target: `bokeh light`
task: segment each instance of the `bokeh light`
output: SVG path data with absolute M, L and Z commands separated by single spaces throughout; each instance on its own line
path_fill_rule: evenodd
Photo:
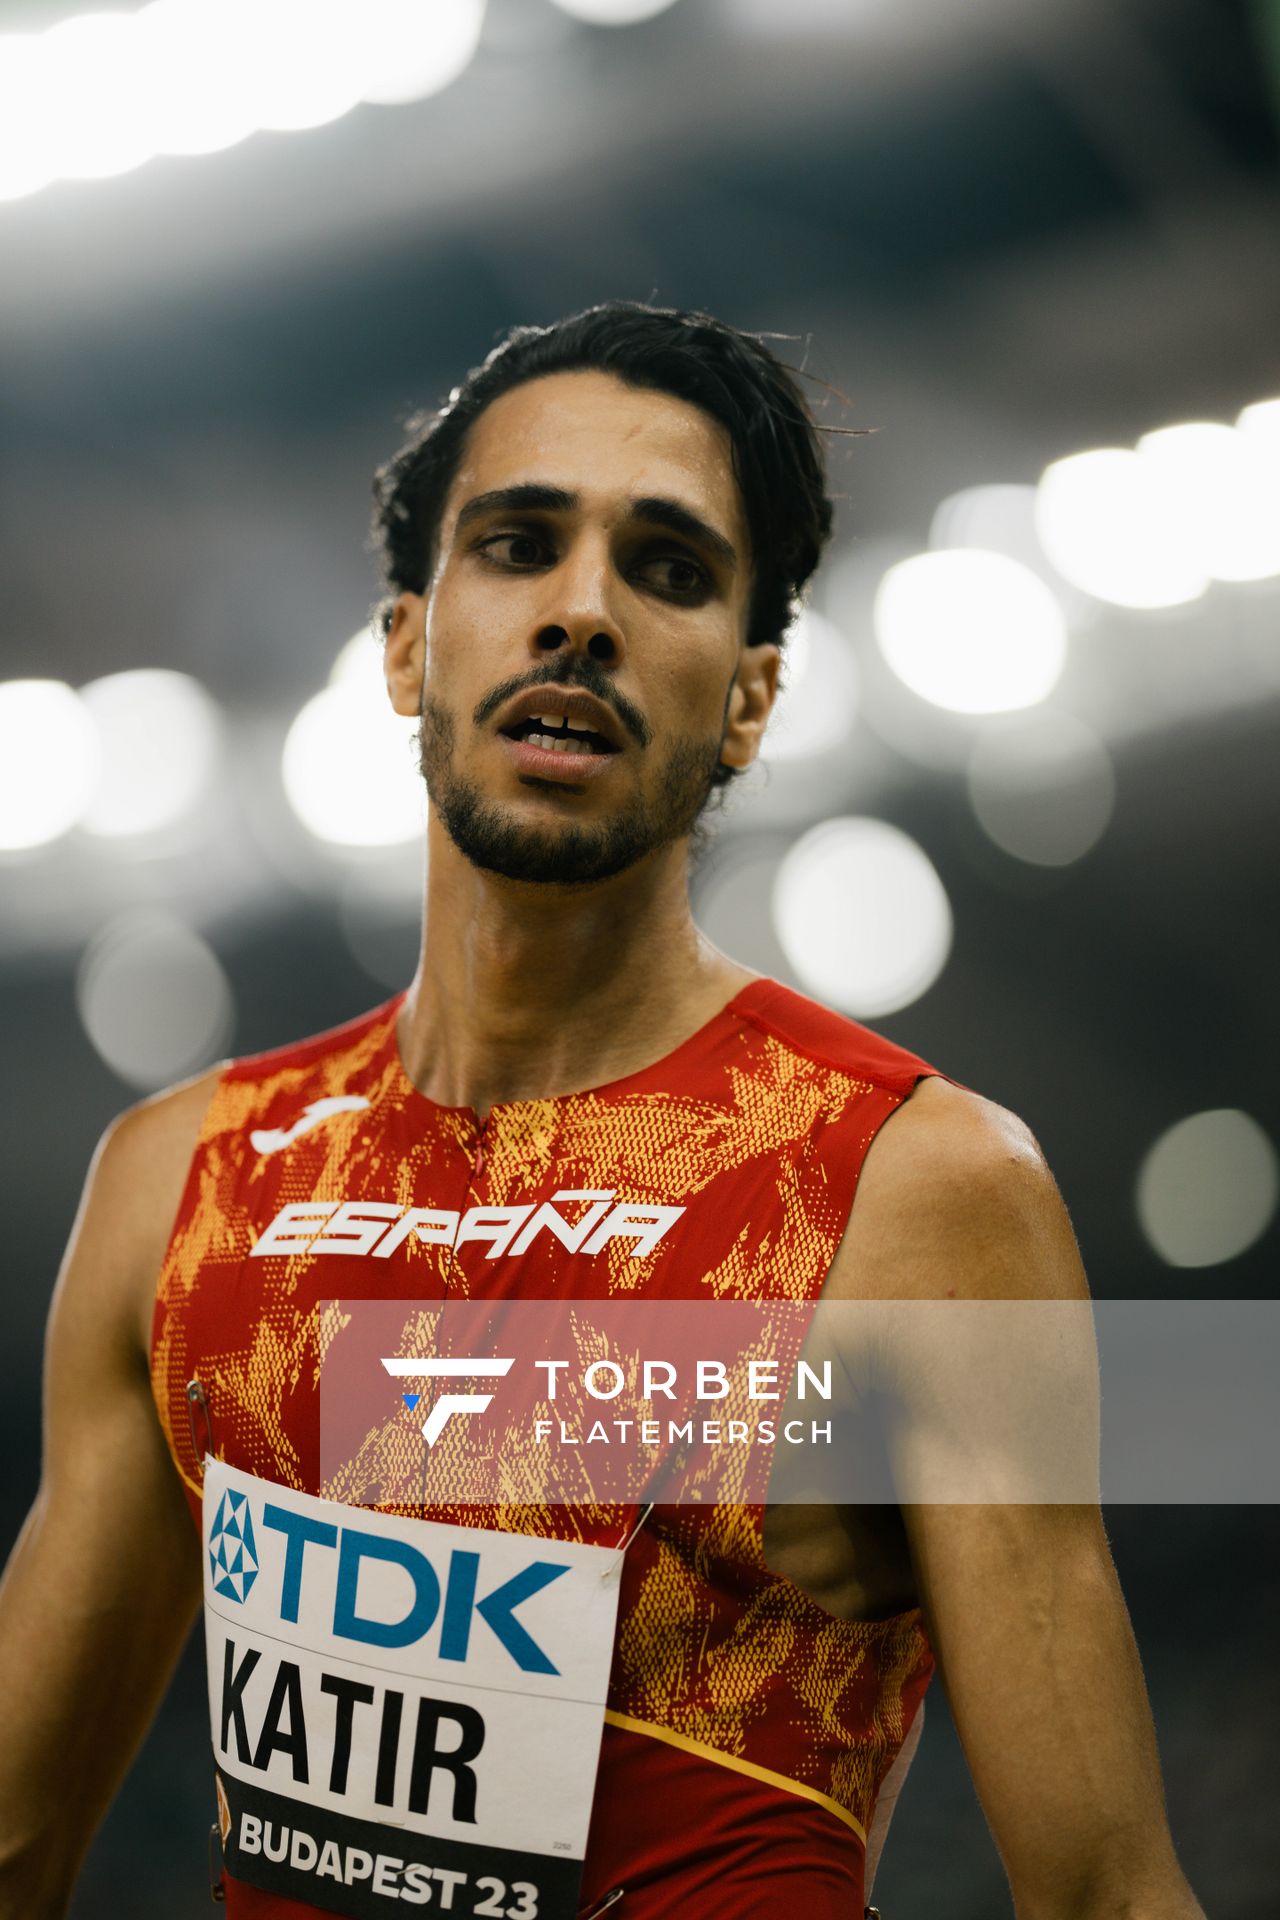
M 50 184 L 57 172 L 57 159 L 51 143 L 44 104 L 44 47 L 42 34 L 0 34 L 0 202 L 21 198 Z
M 331 123 L 362 100 L 390 104 L 420 100 L 459 77 L 476 51 L 485 14 L 484 0 L 328 0 L 320 7 L 307 0 L 154 0 L 138 11 L 75 14 L 38 34 L 0 34 L 0 199 L 21 197 L 59 178 L 101 178 L 126 172 L 155 155 L 196 155 L 224 150 L 258 130 L 298 131 Z
M 1194 1114 L 1168 1129 L 1153 1145 L 1140 1168 L 1135 1201 L 1141 1226 L 1152 1247 L 1170 1266 L 1196 1269 L 1229 1261 L 1255 1244 L 1273 1220 L 1280 1191 L 1280 1168 L 1272 1141 L 1255 1120 L 1239 1109 L 1215 1109 Z
M 108 838 L 150 833 L 185 817 L 208 791 L 219 757 L 221 730 L 218 708 L 203 687 L 188 675 L 164 669 L 138 669 L 105 676 L 82 687 L 81 696 L 99 736 L 100 772 L 81 815 L 81 824 L 91 832 Z
M 1069 581 L 1099 599 L 1129 608 L 1153 610 L 1191 603 L 1205 591 L 1209 576 L 1198 550 L 1181 537 L 1178 505 L 1158 464 L 1129 449 L 1109 448 L 1080 453 L 1052 463 L 1040 478 L 1037 501 L 1037 529 L 1048 559 Z
M 236 20 L 235 10 L 224 10 L 223 0 L 156 0 L 139 15 L 138 57 L 148 80 L 148 112 L 156 154 L 193 157 L 227 150 L 256 131 L 262 95 L 260 78 L 251 71 L 239 34 L 229 30 Z
M 360 32 L 348 4 L 317 6 L 310 0 L 229 0 L 217 0 L 226 23 L 222 30 L 241 44 L 244 86 L 249 92 L 249 109 L 254 125 L 269 131 L 299 131 L 329 123 L 354 107 L 361 97 Z
M 971 549 L 950 549 L 914 556 L 889 569 L 879 586 L 873 616 L 879 648 L 898 678 L 922 699 L 955 713 L 978 714 L 1017 710 L 1045 698 L 1059 679 L 1065 662 L 1067 637 L 1063 611 L 1044 582 L 1022 564 L 1001 554 Z
M 675 4 L 675 0 L 554 0 L 554 4 L 564 13 L 578 20 L 592 24 L 608 26 L 625 26 L 657 16 Z
M 1171 531 L 1199 560 L 1209 577 L 1229 583 L 1264 579 L 1280 572 L 1280 475 L 1268 460 L 1260 437 L 1216 422 L 1188 422 L 1149 433 L 1138 442 L 1138 456 L 1152 465 L 1169 506 Z
M 1035 488 L 1017 483 L 989 483 L 967 487 L 944 498 L 935 510 L 930 527 L 928 543 L 931 550 L 974 548 L 1001 553 L 1034 568 L 1035 557 L 1042 557 L 1034 527 Z
M 382 646 L 369 626 L 359 629 L 343 644 L 335 658 L 329 674 L 329 685 L 349 684 L 354 685 L 369 693 L 381 688 L 385 699 L 385 682 L 382 671 Z
M 79 818 L 98 775 L 99 752 L 97 736 L 87 709 L 70 686 L 55 680 L 31 679 L 0 682 L 0 848 L 14 851 L 44 846 L 69 830 Z
M 893 825 L 870 817 L 841 817 L 823 823 L 801 836 L 784 857 L 773 888 L 772 911 L 779 940 L 791 966 L 807 990 L 844 1012 L 874 1018 L 915 1002 L 940 976 L 952 944 L 952 916 L 948 897 L 934 866 L 916 842 Z
M 1243 409 L 1238 417 L 1236 424 L 1239 430 L 1252 438 L 1259 447 L 1265 447 L 1271 459 L 1280 459 L 1280 398 L 1252 403 Z
M 435 0 L 427 7 L 420 0 L 361 0 L 356 16 L 361 31 L 360 66 L 362 100 L 387 106 L 418 101 L 444 89 L 461 75 L 477 51 L 485 16 L 485 0 Z
M 137 1089 L 151 1090 L 209 1065 L 229 1042 L 234 1022 L 234 1000 L 225 972 L 207 942 L 173 915 L 153 908 L 119 914 L 95 937 L 82 956 L 75 995 L 82 1023 L 97 1052 L 120 1078 Z
M 50 165 L 63 178 L 105 178 L 129 171 L 155 155 L 145 65 L 141 57 L 139 15 L 120 12 L 79 14 L 55 24 L 43 35 L 39 62 L 32 74 L 36 98 L 43 106 L 41 137 L 51 148 Z
M 1100 840 L 1112 816 L 1117 785 L 1112 760 L 1105 746 L 1091 730 L 1071 714 L 1042 710 L 987 729 L 974 742 L 968 769 L 968 786 L 973 811 L 990 838 L 1006 852 L 1031 864 L 1057 868 L 1078 860 Z
M 416 759 L 417 720 L 396 715 L 390 707 L 377 648 L 364 630 L 347 642 L 337 657 L 330 684 L 306 703 L 288 731 L 281 765 L 285 792 L 296 815 L 316 837 L 335 846 L 358 847 L 390 846 L 422 834 L 425 817 L 425 794 Z
M 761 758 L 767 762 L 808 760 L 847 744 L 857 717 L 858 678 L 856 661 L 850 643 L 836 627 L 812 610 L 805 609 L 790 628 L 783 649 L 783 684 L 762 742 Z
M 1036 523 L 1037 489 L 1027 483 L 995 482 L 968 486 L 944 498 L 935 510 L 927 539 L 930 550 L 973 548 L 1001 554 L 1016 561 L 1044 580 L 1060 605 L 1070 628 L 1090 624 L 1097 603 L 1065 579 L 1051 564 L 1041 544 Z

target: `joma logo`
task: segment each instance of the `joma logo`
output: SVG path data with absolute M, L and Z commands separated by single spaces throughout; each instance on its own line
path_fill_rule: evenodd
M 323 1253 L 388 1258 L 410 1240 L 458 1247 L 469 1242 L 487 1243 L 486 1259 L 525 1254 L 539 1234 L 550 1234 L 568 1253 L 598 1254 L 612 1241 L 631 1241 L 628 1257 L 639 1260 L 650 1254 L 686 1208 L 615 1200 L 614 1191 L 558 1190 L 550 1203 L 471 1208 L 463 1212 L 425 1208 L 404 1209 L 394 1203 L 363 1199 L 343 1201 L 314 1200 L 292 1203 L 280 1210 L 251 1250 L 256 1257 Z M 587 1202 L 580 1217 L 569 1221 L 556 1207 L 555 1202 Z

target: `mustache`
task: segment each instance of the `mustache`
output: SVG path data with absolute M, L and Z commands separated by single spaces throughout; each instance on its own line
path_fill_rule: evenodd
M 652 736 L 651 728 L 638 708 L 617 690 L 604 668 L 590 655 L 576 654 L 566 660 L 554 659 L 524 675 L 515 676 L 497 686 L 484 696 L 473 711 L 473 723 L 481 727 L 506 701 L 527 690 L 549 684 L 585 690 L 607 705 L 641 747 L 648 746 Z

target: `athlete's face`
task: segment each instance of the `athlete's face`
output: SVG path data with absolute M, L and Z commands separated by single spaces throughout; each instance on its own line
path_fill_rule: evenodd
M 398 599 L 386 647 L 387 679 L 398 713 L 420 713 L 423 769 L 434 810 L 457 846 L 476 865 L 519 879 L 581 883 L 608 877 L 687 835 L 707 798 L 717 763 L 745 767 L 754 757 L 776 688 L 778 651 L 745 645 L 752 556 L 727 433 L 702 411 L 669 395 L 633 388 L 595 371 L 551 375 L 526 383 L 495 400 L 473 425 L 443 511 L 429 591 Z

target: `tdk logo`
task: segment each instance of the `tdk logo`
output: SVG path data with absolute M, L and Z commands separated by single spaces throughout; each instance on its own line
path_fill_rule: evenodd
M 278 1611 L 281 1622 L 298 1623 L 305 1568 L 309 1595 L 317 1594 L 315 1555 L 337 1554 L 323 1572 L 332 1579 L 332 1618 L 323 1622 L 336 1639 L 379 1648 L 405 1648 L 422 1641 L 439 1622 L 437 1656 L 442 1662 L 467 1662 L 474 1619 L 477 1615 L 523 1672 L 555 1675 L 559 1669 L 514 1614 L 521 1604 L 568 1572 L 569 1565 L 536 1558 L 482 1597 L 477 1597 L 481 1554 L 461 1547 L 449 1551 L 447 1568 L 439 1569 L 424 1551 L 404 1540 L 352 1526 L 338 1526 L 270 1502 L 263 1507 L 261 1526 L 283 1535 L 286 1543 Z M 359 1612 L 358 1597 L 362 1568 L 368 1564 L 381 1574 L 389 1564 L 408 1574 L 411 1599 L 399 1619 L 371 1618 Z
M 258 1575 L 259 1569 L 253 1524 L 248 1501 L 244 1494 L 228 1489 L 221 1498 L 210 1533 L 209 1550 L 214 1591 L 238 1602 L 244 1602 Z
M 395 1203 L 366 1199 L 339 1201 L 314 1200 L 291 1203 L 280 1210 L 252 1248 L 253 1256 L 335 1254 L 389 1258 L 411 1240 L 457 1247 L 472 1241 L 487 1245 L 486 1259 L 524 1255 L 540 1235 L 551 1237 L 570 1254 L 598 1255 L 613 1241 L 628 1242 L 627 1257 L 638 1260 L 649 1256 L 686 1208 L 615 1200 L 614 1190 L 560 1190 L 541 1205 L 474 1207 L 463 1212 L 417 1207 L 406 1209 Z M 571 1220 L 557 1209 L 556 1202 L 587 1203 L 581 1215 Z

